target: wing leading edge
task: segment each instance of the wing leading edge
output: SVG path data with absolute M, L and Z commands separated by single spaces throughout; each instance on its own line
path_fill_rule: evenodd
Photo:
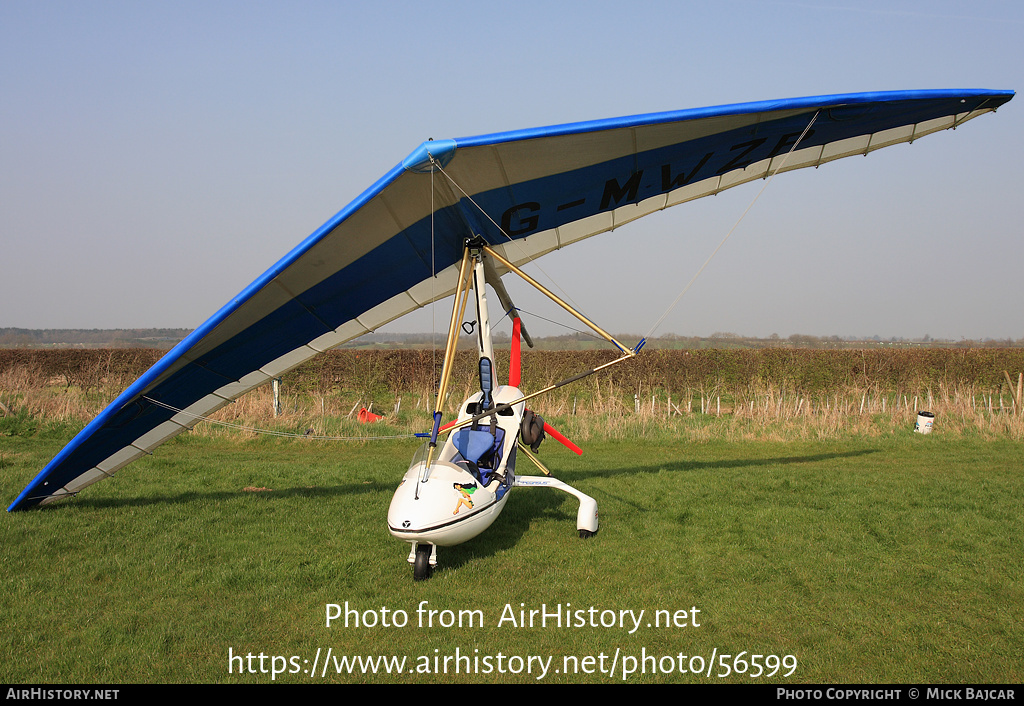
M 454 292 L 463 239 L 479 234 L 515 265 L 668 207 L 768 176 L 782 165 L 788 171 L 862 154 L 958 126 L 1013 99 L 1013 91 L 951 90 L 836 95 L 742 104 L 613 119 L 424 143 L 244 290 L 146 372 L 80 432 L 39 474 L 7 509 L 13 511 L 67 497 L 111 475 L 236 398 L 318 354 Z M 437 276 L 431 275 L 431 221 Z M 446 178 L 429 175 L 441 168 Z

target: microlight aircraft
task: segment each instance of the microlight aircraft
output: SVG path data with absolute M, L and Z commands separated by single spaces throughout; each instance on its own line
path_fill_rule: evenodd
M 11 512 L 67 498 L 112 475 L 229 402 L 317 355 L 453 293 L 466 301 L 470 271 L 479 283 L 473 290 L 477 306 L 486 305 L 482 280 L 500 288 L 501 277 L 546 254 L 660 210 L 781 172 L 820 165 L 959 127 L 1013 99 L 1012 90 L 925 90 L 832 95 L 738 104 L 625 117 L 448 140 L 428 140 L 236 296 L 133 383 L 53 458 L 7 508 Z M 413 544 L 414 575 L 423 576 L 436 556 L 436 545 L 468 540 L 497 515 L 509 495 L 505 492 L 491 504 L 480 486 L 466 495 L 475 508 L 488 505 L 490 512 L 465 513 L 475 519 L 445 537 L 432 530 L 412 533 L 430 521 L 395 510 L 433 481 L 473 466 L 508 484 L 515 473 L 508 465 L 518 448 L 526 412 L 515 383 L 499 387 L 488 342 L 480 341 L 480 391 L 464 405 L 440 448 L 442 404 L 438 402 L 423 461 L 415 461 L 397 494 L 389 515 L 392 532 Z M 595 531 L 584 519 L 592 501 L 581 496 L 580 530 Z M 627 360 L 639 352 L 642 342 L 630 349 L 613 342 Z M 485 465 L 500 451 L 498 468 Z
M 574 495 L 579 501 L 577 528 L 582 538 L 593 536 L 599 529 L 596 500 L 555 478 L 526 446 L 530 445 L 535 453 L 547 433 L 578 454 L 582 450 L 525 407 L 526 400 L 598 371 L 598 367 L 530 395 L 524 395 L 520 389 L 522 323 L 515 306 L 495 271 L 494 261 L 516 273 L 620 349 L 623 355 L 600 370 L 636 355 L 493 250 L 481 237 L 466 242 L 453 309 L 437 400 L 445 400 L 459 327 L 472 288 L 476 317 L 469 328 L 475 335 L 478 354 L 479 390 L 464 402 L 455 420 L 441 428 L 442 413 L 435 410 L 430 440 L 422 445 L 393 498 L 388 515 L 389 530 L 396 537 L 412 543 L 409 560 L 414 566 L 414 580 L 428 579 L 437 562 L 437 547 L 455 545 L 473 538 L 490 526 L 503 509 L 510 491 L 515 486 L 552 487 Z M 485 285 L 489 282 L 514 323 L 507 385 L 499 386 L 492 341 L 488 300 Z M 525 455 L 546 477 L 515 475 L 517 453 Z M 447 440 L 438 451 L 437 442 L 440 431 L 450 431 Z

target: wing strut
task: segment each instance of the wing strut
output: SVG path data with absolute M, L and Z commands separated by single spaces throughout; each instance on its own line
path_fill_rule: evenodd
M 491 416 L 520 403 L 554 390 L 634 357 L 638 353 L 644 342 L 642 341 L 632 349 L 624 345 L 585 316 L 576 310 L 487 245 L 481 245 L 480 249 L 485 255 L 493 258 L 575 317 L 604 339 L 617 347 L 622 355 L 614 360 L 563 380 L 531 394 L 522 396 L 510 402 L 500 404 L 486 411 L 461 422 L 446 425 L 446 430 L 455 430 L 465 426 L 479 422 L 483 418 Z M 434 441 L 436 444 L 436 431 L 439 421 L 439 411 L 435 416 L 435 426 Z
M 468 246 L 464 251 L 459 274 L 446 345 L 441 377 L 438 388 L 433 415 L 433 421 L 424 473 L 428 473 L 435 454 L 446 395 L 457 344 L 459 326 L 465 311 L 468 300 L 468 292 L 473 280 L 468 274 L 470 259 L 470 251 Z M 415 496 L 418 500 L 418 483 Z

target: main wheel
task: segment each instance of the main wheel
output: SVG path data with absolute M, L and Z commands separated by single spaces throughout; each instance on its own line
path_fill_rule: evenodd
M 413 576 L 414 580 L 419 581 L 430 578 L 432 573 L 432 569 L 429 562 L 432 551 L 432 545 L 428 544 L 417 544 Z

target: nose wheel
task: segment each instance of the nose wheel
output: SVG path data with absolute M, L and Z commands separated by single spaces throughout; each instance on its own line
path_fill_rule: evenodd
M 415 581 L 420 581 L 425 580 L 431 577 L 433 569 L 430 561 L 434 550 L 434 546 L 429 544 L 417 544 L 415 548 L 415 554 L 413 562 L 413 577 Z

